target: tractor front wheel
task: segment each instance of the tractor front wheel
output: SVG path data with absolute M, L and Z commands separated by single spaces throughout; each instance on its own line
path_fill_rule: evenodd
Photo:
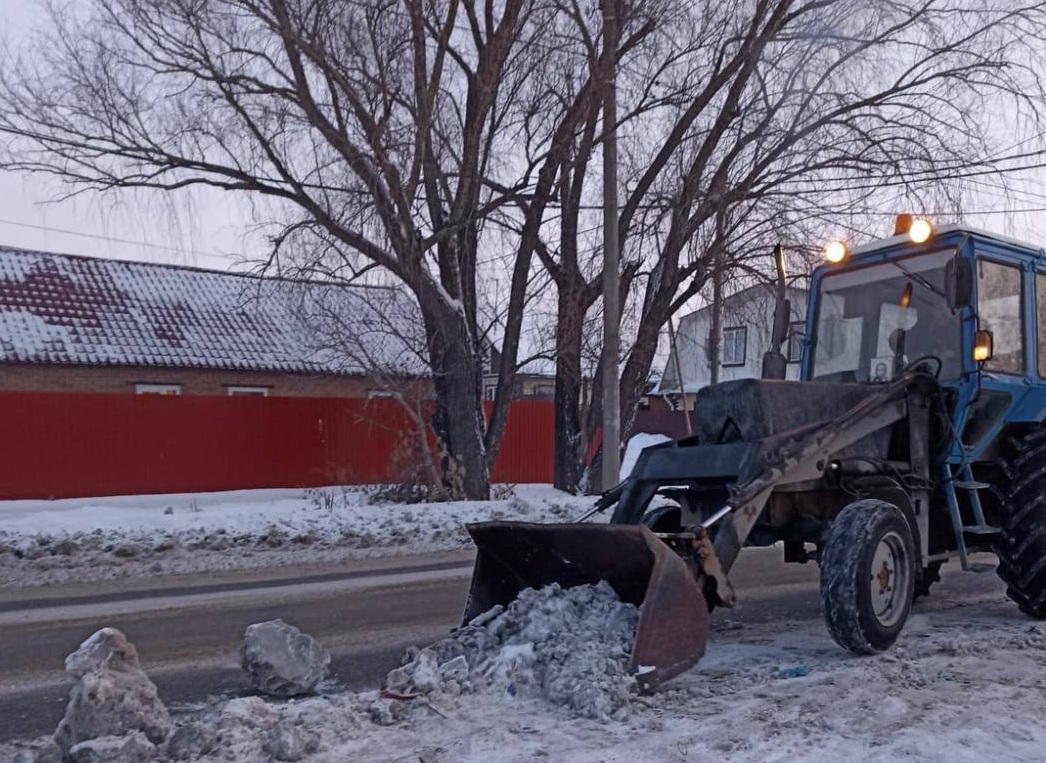
M 829 531 L 820 559 L 820 589 L 822 613 L 830 634 L 839 645 L 857 654 L 872 654 L 887 649 L 895 642 L 908 616 L 914 595 L 916 578 L 914 541 L 910 526 L 902 511 L 892 504 L 877 499 L 866 499 L 848 505 L 838 514 Z

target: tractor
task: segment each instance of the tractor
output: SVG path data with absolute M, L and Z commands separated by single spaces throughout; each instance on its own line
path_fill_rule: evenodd
M 722 382 L 700 390 L 694 403 L 695 435 L 644 449 L 627 479 L 600 496 L 592 512 L 612 511 L 608 524 L 585 521 L 556 525 L 490 522 L 469 526 L 478 552 L 464 621 L 511 600 L 523 589 L 555 583 L 570 586 L 606 580 L 622 599 L 641 607 L 631 666 L 641 689 L 650 689 L 693 666 L 705 652 L 710 611 L 737 602 L 728 574 L 743 547 L 780 545 L 786 563 L 819 563 L 821 609 L 828 631 L 839 645 L 861 655 L 887 650 L 899 636 L 915 598 L 927 594 L 943 563 L 956 561 L 963 571 L 987 567 L 969 559 L 974 552 L 994 552 L 1009 597 L 1029 616 L 1046 619 L 1046 343 L 1039 337 L 1046 332 L 1046 251 L 960 225 L 933 229 L 925 220 L 901 216 L 895 234 L 849 252 L 839 243 L 826 250 L 829 261 L 812 272 L 799 381 L 785 381 L 786 360 L 781 353 L 788 329 L 784 255 L 777 247 L 777 304 L 770 349 L 763 359 L 763 378 Z

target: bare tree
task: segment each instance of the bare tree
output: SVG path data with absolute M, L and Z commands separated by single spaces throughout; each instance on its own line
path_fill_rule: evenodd
M 310 252 L 296 267 L 353 278 L 387 277 L 409 290 L 419 305 L 436 398 L 434 424 L 453 494 L 486 497 L 490 471 L 506 422 L 525 312 L 540 270 L 557 286 L 556 364 L 557 485 L 575 487 L 584 445 L 599 427 L 597 395 L 584 417 L 579 402 L 584 329 L 597 305 L 601 249 L 588 232 L 603 132 L 598 72 L 606 53 L 593 0 L 304 0 L 87 0 L 84 15 L 52 10 L 53 31 L 35 45 L 33 59 L 0 64 L 0 129 L 12 139 L 0 159 L 4 168 L 57 175 L 76 191 L 139 188 L 169 192 L 201 184 L 276 202 L 285 218 L 273 241 L 272 266 Z M 625 194 L 618 227 L 624 254 L 622 293 L 629 305 L 620 393 L 626 432 L 649 374 L 662 326 L 705 286 L 713 269 L 760 268 L 752 256 L 811 227 L 904 198 L 909 205 L 942 188 L 947 202 L 961 198 L 963 173 L 1011 166 L 1022 157 L 1000 154 L 987 117 L 1005 104 L 1035 121 L 1043 99 L 1035 69 L 1046 15 L 1046 0 L 639 0 L 618 4 L 622 178 Z M 485 261 L 507 273 L 497 394 L 487 422 L 480 383 L 490 324 L 480 292 Z
M 417 304 L 399 288 L 341 283 L 335 278 L 327 282 L 283 280 L 267 284 L 268 288 L 256 298 L 285 300 L 295 323 L 289 329 L 297 332 L 299 346 L 326 367 L 364 376 L 368 384 L 368 398 L 393 401 L 410 425 L 405 431 L 400 423 L 388 422 L 380 405 L 376 415 L 364 410 L 359 417 L 371 426 L 385 428 L 399 435 L 400 441 L 390 457 L 395 490 L 399 494 L 440 501 L 448 496 L 436 470 L 436 464 L 448 454 L 434 452 L 433 443 L 438 449 L 442 444 L 431 426 L 427 343 Z
M 931 0 L 866 3 L 855 0 L 768 0 L 724 3 L 704 0 L 671 7 L 658 45 L 667 52 L 655 80 L 682 97 L 665 98 L 658 108 L 618 125 L 626 137 L 628 174 L 618 230 L 626 260 L 625 281 L 635 268 L 635 327 L 622 354 L 621 394 L 623 431 L 627 433 L 651 369 L 660 333 L 669 317 L 704 288 L 718 267 L 728 280 L 739 269 L 757 270 L 770 264 L 769 252 L 774 242 L 799 240 L 803 232 L 882 208 L 903 211 L 933 198 L 953 203 L 962 198 L 962 177 L 971 171 L 1015 167 L 1023 157 L 1000 150 L 1011 137 L 991 122 L 1001 106 L 1032 122 L 1038 134 L 1044 94 L 1036 74 L 1046 16 L 1046 3 L 1003 0 Z M 633 73 L 624 67 L 625 92 L 636 92 L 649 77 L 648 67 Z M 591 406 L 587 423 L 590 434 L 599 426 L 599 400 Z
M 53 5 L 52 28 L 35 47 L 32 60 L 8 61 L 0 78 L 0 129 L 14 137 L 0 164 L 9 169 L 56 174 L 74 191 L 143 188 L 170 192 L 199 184 L 278 200 L 286 211 L 285 227 L 274 239 L 273 263 L 291 251 L 326 251 L 335 262 L 298 263 L 324 270 L 385 271 L 412 292 L 421 310 L 436 395 L 435 429 L 447 456 L 454 494 L 485 498 L 492 463 L 507 415 L 508 397 L 499 395 L 489 429 L 484 419 L 480 383 L 481 333 L 477 311 L 477 266 L 484 219 L 527 184 L 527 168 L 516 168 L 509 150 L 525 125 L 516 122 L 528 77 L 547 60 L 535 43 L 554 11 L 533 0 L 507 0 L 478 7 L 470 0 L 440 2 L 369 0 L 90 0 L 82 18 Z M 530 270 L 525 253 L 516 267 L 511 301 L 520 309 Z M 507 376 L 514 366 L 516 319 L 509 313 L 503 358 Z

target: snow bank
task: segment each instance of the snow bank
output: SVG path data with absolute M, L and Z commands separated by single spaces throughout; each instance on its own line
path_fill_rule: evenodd
M 177 718 L 179 726 L 171 739 L 188 738 L 201 753 L 191 759 L 203 763 L 269 761 L 275 744 L 290 735 L 308 742 L 304 763 L 404 763 L 512 763 L 549 760 L 558 763 L 610 763 L 716 761 L 735 763 L 890 763 L 901 760 L 919 763 L 1043 762 L 1046 741 L 1046 625 L 1020 617 L 1000 592 L 946 599 L 936 591 L 928 602 L 921 602 L 893 651 L 870 657 L 854 657 L 835 646 L 819 621 L 777 621 L 762 625 L 714 625 L 708 655 L 697 668 L 671 682 L 653 697 L 634 696 L 627 720 L 601 724 L 522 692 L 494 691 L 428 694 L 401 700 L 380 699 L 378 692 L 336 694 L 288 702 L 269 702 L 256 697 L 211 700 L 209 704 Z M 0 745 L 0 760 L 26 760 L 43 741 Z M 383 726 L 373 710 L 378 701 L 392 706 Z M 175 759 L 161 746 L 152 761 L 162 763 Z
M 389 673 L 385 687 L 397 692 L 439 692 L 455 694 L 466 691 L 541 699 L 567 708 L 576 716 L 605 721 L 626 719 L 631 691 L 636 681 L 627 671 L 638 620 L 638 607 L 621 602 L 608 583 L 564 589 L 555 583 L 540 590 L 526 589 L 507 608 L 495 607 L 431 648 L 410 654 L 406 665 Z
M 47 501 L 0 501 L 0 585 L 25 585 L 330 562 L 346 559 L 435 552 L 469 547 L 466 523 L 500 519 L 562 523 L 588 510 L 594 499 L 566 494 L 544 485 L 515 486 L 502 500 L 407 504 L 371 502 L 372 492 L 361 488 L 332 488 L 301 490 L 265 490 Z

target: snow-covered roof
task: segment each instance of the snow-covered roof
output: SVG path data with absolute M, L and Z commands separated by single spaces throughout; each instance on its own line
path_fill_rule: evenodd
M 740 289 L 724 296 L 723 301 L 724 307 L 728 308 L 745 303 L 768 300 L 772 302 L 775 298 L 776 292 L 776 285 L 769 283 L 757 283 Z M 711 303 L 704 305 L 696 310 L 683 316 L 680 321 L 692 320 L 697 316 L 703 316 L 711 311 Z M 789 283 L 787 290 L 789 298 L 793 298 L 797 295 L 805 295 L 808 290 L 803 286 Z
M 0 247 L 0 363 L 122 365 L 351 374 L 371 372 L 424 373 L 419 351 L 424 345 L 418 306 L 403 292 L 392 288 L 277 279 L 179 266 L 122 261 L 30 251 Z

